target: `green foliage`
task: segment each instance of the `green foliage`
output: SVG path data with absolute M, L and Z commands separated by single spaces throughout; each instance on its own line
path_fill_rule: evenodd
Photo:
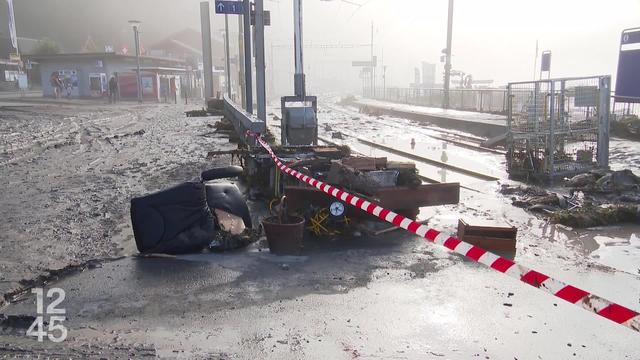
M 48 38 L 43 38 L 45 39 L 40 40 L 34 50 L 34 55 L 46 55 L 59 54 L 61 51 L 58 43 Z

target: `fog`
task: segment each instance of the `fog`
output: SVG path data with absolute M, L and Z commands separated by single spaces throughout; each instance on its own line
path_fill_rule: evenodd
M 551 75 L 555 77 L 607 74 L 615 75 L 620 32 L 626 28 L 638 26 L 640 22 L 640 0 L 598 1 L 570 0 L 557 1 L 455 0 L 453 35 L 453 68 L 473 75 L 474 79 L 494 79 L 493 87 L 503 85 L 510 81 L 533 79 L 536 41 L 540 51 L 549 50 L 553 51 Z M 380 62 L 387 66 L 386 86 L 408 87 L 413 80 L 414 69 L 424 61 L 437 64 L 436 83 L 442 83 L 441 51 L 446 42 L 447 0 L 304 0 L 305 69 L 311 91 L 356 91 L 362 87 L 358 69 L 351 66 L 352 60 L 368 60 L 370 56 L 371 23 L 374 29 L 374 51 Z M 67 52 L 80 52 L 89 35 L 99 49 L 108 44 L 118 47 L 132 45 L 132 34 L 126 20 L 135 19 L 143 21 L 142 44 L 150 44 L 187 27 L 199 30 L 199 0 L 54 0 L 14 0 L 19 36 L 40 39 L 46 37 L 53 39 Z M 272 26 L 266 30 L 266 51 L 268 91 L 280 93 L 292 88 L 293 59 L 292 40 L 292 0 L 266 0 L 264 8 L 271 11 Z M 231 57 L 237 56 L 237 18 L 231 15 Z M 212 14 L 214 38 L 222 38 L 223 16 Z M 6 15 L 3 10 L 1 21 L 6 24 Z M 378 75 L 380 85 L 382 72 L 379 66 Z M 2 26 L 2 33 L 6 35 L 6 26 Z

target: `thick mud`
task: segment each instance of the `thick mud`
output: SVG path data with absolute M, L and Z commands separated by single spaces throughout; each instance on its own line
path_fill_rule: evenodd
M 131 197 L 159 190 L 173 184 L 197 178 L 201 171 L 217 162 L 227 163 L 231 160 L 224 155 L 215 159 L 206 159 L 207 151 L 234 147 L 226 139 L 215 134 L 210 127 L 218 118 L 186 118 L 183 111 L 192 109 L 181 105 L 106 105 L 33 105 L 0 110 L 0 221 L 0 294 L 6 295 L 53 271 L 84 263 L 89 260 L 115 257 L 135 253 L 135 247 L 129 219 L 129 201 Z

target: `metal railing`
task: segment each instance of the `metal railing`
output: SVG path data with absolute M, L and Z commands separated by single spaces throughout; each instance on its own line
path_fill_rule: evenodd
M 226 94 L 224 97 L 224 112 L 233 125 L 236 132 L 243 143 L 252 147 L 257 146 L 254 137 L 247 137 L 246 132 L 249 131 L 256 133 L 265 134 L 266 130 L 266 123 L 258 118 L 254 115 L 246 112 L 241 106 L 233 102 Z
M 449 109 L 499 114 L 506 114 L 507 109 L 505 89 L 451 89 L 449 97 L 450 104 Z M 369 94 L 365 96 L 379 100 L 422 106 L 442 108 L 444 98 L 444 89 L 416 88 L 397 88 L 393 87 L 384 89 L 380 88 L 376 90 L 375 95 Z
M 506 115 L 508 110 L 507 105 L 507 89 L 450 89 L 450 109 Z M 379 87 L 373 97 L 369 90 L 365 97 L 379 100 L 412 105 L 431 107 L 442 108 L 444 99 L 444 90 L 435 88 L 405 88 L 391 87 L 384 89 Z M 640 117 L 640 98 L 636 103 L 620 102 L 616 102 L 615 95 L 611 95 L 611 101 L 612 121 L 626 116 L 633 115 Z M 511 90 L 513 95 L 518 90 Z

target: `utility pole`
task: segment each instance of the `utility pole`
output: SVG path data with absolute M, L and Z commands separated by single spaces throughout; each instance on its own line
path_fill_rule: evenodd
M 375 59 L 374 52 L 374 24 L 372 21 L 371 26 L 371 95 L 373 99 L 375 96 L 375 75 L 376 65 L 374 62 L 374 57 Z
M 201 24 L 203 59 L 203 68 L 204 96 L 205 100 L 213 97 L 214 94 L 213 89 L 212 59 L 211 42 L 211 26 L 209 8 L 209 1 L 204 1 L 200 3 Z
M 294 40 L 295 62 L 294 89 L 295 95 L 304 99 L 305 95 L 305 78 L 303 64 L 303 51 L 302 14 L 302 5 L 301 0 L 294 0 Z
M 226 72 L 226 81 L 227 95 L 231 100 L 231 75 L 230 64 L 229 37 L 229 33 L 228 14 L 225 14 L 225 42 Z
M 450 74 L 452 66 L 451 64 L 452 50 L 452 37 L 453 15 L 454 0 L 449 0 L 448 13 L 447 41 L 447 45 L 445 55 L 446 57 L 445 62 L 444 91 L 444 95 L 443 108 L 449 108 L 450 102 Z
M 130 20 L 129 22 L 133 27 L 135 47 L 136 58 L 137 72 L 137 93 L 138 103 L 142 103 L 143 100 L 141 75 L 140 68 L 140 53 L 139 30 L 139 26 L 141 22 L 137 20 Z
M 245 67 L 244 60 L 244 55 L 243 32 L 243 17 L 238 15 L 238 46 L 239 52 L 238 59 L 239 81 L 240 91 L 239 93 L 241 97 L 242 104 L 242 108 L 246 110 L 246 104 L 245 83 L 244 78 L 245 72 L 244 65 Z
M 539 46 L 538 40 L 536 40 L 536 44 L 535 55 L 533 71 L 533 78 L 534 82 L 536 79 L 537 63 L 539 48 L 538 44 Z
M 251 26 L 250 22 L 251 18 L 251 0 L 244 0 L 244 12 L 243 16 L 244 26 L 244 53 L 245 85 L 246 111 L 251 114 L 253 113 L 253 96 L 252 73 L 252 66 L 251 33 Z
M 20 59 L 20 54 L 18 37 L 16 28 L 15 15 L 13 3 L 13 0 L 7 0 L 8 10 L 8 16 L 10 41 L 13 48 L 15 48 L 17 57 Z M 22 72 L 22 61 L 18 61 L 19 72 Z
M 382 49 L 381 63 L 382 71 L 383 90 L 382 94 L 382 98 L 383 100 L 386 99 L 386 65 L 384 65 L 384 49 Z
M 256 84 L 257 106 L 257 114 L 258 118 L 266 122 L 266 101 L 265 78 L 265 55 L 264 32 L 264 0 L 255 0 L 255 24 L 256 66 Z

